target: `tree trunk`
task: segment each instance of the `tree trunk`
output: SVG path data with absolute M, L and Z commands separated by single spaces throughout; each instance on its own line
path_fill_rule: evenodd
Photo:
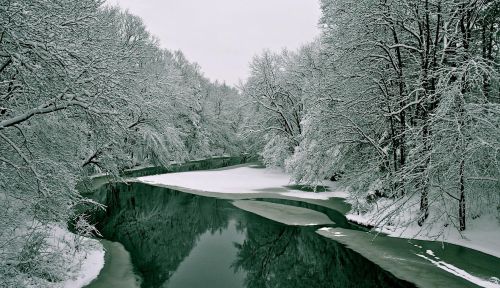
M 459 209 L 459 230 L 463 232 L 466 228 L 465 216 L 466 214 L 465 190 L 464 179 L 464 159 L 462 159 L 460 163 L 460 188 Z
M 459 230 L 463 232 L 466 228 L 465 217 L 466 202 L 465 204 L 465 179 L 464 175 L 466 146 L 470 139 L 468 137 L 465 139 L 457 139 L 463 142 L 460 144 L 461 156 L 459 167 Z M 470 53 L 469 49 L 472 36 L 472 27 L 473 23 L 471 11 L 468 9 L 462 17 L 460 23 L 460 27 L 462 35 L 462 42 L 464 49 L 464 60 L 470 59 Z M 466 125 L 465 98 L 470 89 L 466 75 L 462 76 L 461 90 L 461 94 L 458 99 L 459 125 L 459 131 L 464 131 Z
M 428 124 L 426 120 L 422 130 L 423 146 L 424 144 L 423 151 L 423 157 L 425 157 L 424 165 L 423 163 L 420 173 L 422 174 L 420 181 L 421 190 L 420 209 L 420 215 L 418 221 L 418 225 L 422 226 L 425 221 L 428 217 L 429 213 L 429 191 L 428 168 L 430 160 L 429 157 L 430 148 L 429 135 L 430 134 Z

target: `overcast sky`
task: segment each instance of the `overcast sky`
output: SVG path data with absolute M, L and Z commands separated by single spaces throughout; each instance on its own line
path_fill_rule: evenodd
M 181 50 L 190 61 L 197 62 L 206 76 L 213 80 L 224 81 L 229 84 L 237 84 L 239 79 L 244 80 L 248 74 L 248 64 L 253 56 L 267 48 L 277 52 L 283 48 L 295 49 L 311 41 L 319 34 L 318 23 L 320 15 L 319 0 L 108 0 L 108 3 L 117 4 L 143 19 L 149 31 L 160 39 L 162 47 L 172 50 Z

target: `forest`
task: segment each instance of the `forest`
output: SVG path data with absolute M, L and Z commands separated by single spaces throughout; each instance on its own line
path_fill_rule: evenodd
M 339 179 L 350 187 L 354 212 L 365 213 L 377 209 L 376 226 L 396 223 L 403 227 L 415 222 L 425 231 L 435 224 L 455 227 L 459 232 L 467 229 L 467 221 L 490 213 L 498 216 L 500 209 L 500 85 L 499 81 L 500 63 L 500 1 L 378 1 L 322 0 L 321 37 L 298 51 L 275 53 L 266 51 L 254 58 L 251 64 L 251 74 L 243 89 L 245 96 L 252 100 L 255 116 L 246 130 L 266 164 L 284 167 L 299 182 L 313 184 L 325 178 Z
M 240 153 L 237 131 L 241 117 L 240 96 L 235 89 L 222 83 L 213 83 L 203 76 L 198 66 L 188 61 L 180 51 L 172 52 L 159 48 L 158 41 L 148 33 L 141 19 L 119 9 L 105 6 L 99 0 L 27 1 L 1 0 L 0 5 L 0 183 L 0 278 L 15 281 L 16 275 L 25 274 L 56 280 L 64 275 L 64 266 L 51 266 L 61 259 L 58 251 L 43 253 L 47 227 L 52 223 L 69 221 L 76 206 L 90 201 L 81 196 L 75 186 L 98 172 L 118 176 L 123 169 L 151 165 L 166 165 L 172 161 L 182 161 L 219 155 Z M 83 229 L 89 227 L 83 223 L 79 226 Z M 14 282 L 12 286 L 24 286 Z
M 75 220 L 75 209 L 80 205 L 100 205 L 81 195 L 77 185 L 103 173 L 119 178 L 122 172 L 135 167 L 164 166 L 173 163 L 225 155 L 256 154 L 266 166 L 283 168 L 298 183 L 314 186 L 326 178 L 348 187 L 352 213 L 372 215 L 375 226 L 394 225 L 405 227 L 417 222 L 423 233 L 434 233 L 448 227 L 465 232 L 471 220 L 490 215 L 500 218 L 500 0 L 321 0 L 321 36 L 296 51 L 263 51 L 250 60 L 250 77 L 237 87 L 210 81 L 197 64 L 188 60 L 181 51 L 172 51 L 161 48 L 157 39 L 149 33 L 140 18 L 118 8 L 105 5 L 102 0 L 30 0 L 0 0 L 0 279 L 9 279 L 7 286 L 23 287 L 34 278 L 55 282 L 65 278 L 66 268 L 58 249 L 45 249 L 48 228 L 55 223 L 77 222 L 77 232 L 85 236 L 98 233 L 84 216 Z

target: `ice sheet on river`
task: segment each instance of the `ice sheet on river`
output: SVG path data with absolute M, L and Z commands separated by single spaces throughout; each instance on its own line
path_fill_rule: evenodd
M 330 181 L 324 181 L 324 183 L 318 183 L 329 187 L 330 192 L 304 192 L 288 188 L 287 186 L 293 183 L 289 175 L 277 169 L 261 168 L 256 168 L 248 166 L 234 168 L 174 173 L 170 173 L 136 178 L 136 181 L 152 185 L 174 188 L 180 187 L 195 190 L 212 193 L 245 194 L 272 193 L 290 197 L 313 199 L 327 199 L 333 197 L 346 197 L 346 192 L 336 187 L 334 182 Z
M 370 233 L 339 228 L 321 228 L 316 232 L 321 235 L 332 239 L 345 245 L 393 274 L 397 277 L 414 283 L 420 287 L 470 287 L 476 285 L 483 287 L 500 287 L 498 280 L 500 273 L 498 269 L 500 265 L 500 259 L 471 249 L 467 249 L 451 244 L 428 241 L 411 240 L 375 235 Z
M 334 224 L 334 222 L 328 218 L 328 216 L 320 212 L 304 208 L 261 201 L 243 200 L 233 201 L 233 205 L 243 210 L 259 215 L 268 219 L 288 225 L 301 226 L 306 226 L 323 225 Z

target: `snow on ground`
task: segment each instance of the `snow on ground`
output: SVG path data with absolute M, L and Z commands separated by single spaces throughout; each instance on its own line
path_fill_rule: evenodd
M 72 288 L 79 288 L 87 285 L 98 276 L 104 265 L 104 256 L 105 252 L 103 246 L 98 240 L 82 237 L 72 233 L 61 224 L 52 224 L 47 226 L 49 230 L 46 242 L 46 251 L 53 253 L 58 253 L 61 259 L 52 265 L 61 266 L 67 273 L 67 278 L 62 281 L 55 283 L 39 278 L 32 279 L 25 285 L 29 287 L 39 287 L 44 286 L 49 287 Z
M 152 185 L 175 187 L 180 187 L 207 192 L 232 194 L 233 193 L 247 194 L 264 193 L 273 193 L 291 197 L 311 199 L 318 199 L 325 200 L 329 198 L 336 197 L 346 198 L 347 194 L 342 190 L 337 189 L 334 182 L 325 181 L 319 185 L 330 186 L 330 192 L 306 192 L 287 188 L 286 186 L 294 184 L 289 175 L 278 169 L 264 168 L 254 168 L 245 166 L 241 167 L 219 170 L 212 170 L 172 173 L 141 177 L 137 178 L 137 181 Z
M 75 273 L 74 272 L 73 277 L 63 282 L 62 287 L 67 288 L 74 288 L 83 287 L 87 285 L 99 276 L 100 271 L 104 265 L 104 250 L 100 247 L 96 246 L 94 250 L 86 251 L 86 256 L 83 261 L 80 265 L 80 269 Z M 93 241 L 98 241 L 96 240 L 90 240 Z
M 456 226 L 443 217 L 443 207 L 431 206 L 430 210 L 429 217 L 423 227 L 418 226 L 416 219 L 414 215 L 418 215 L 418 207 L 419 199 L 410 199 L 402 200 L 401 203 L 395 203 L 390 200 L 385 199 L 381 199 L 366 213 L 362 214 L 358 214 L 352 211 L 346 215 L 347 220 L 367 226 L 375 226 L 375 230 L 390 235 L 388 236 L 403 238 L 446 242 L 470 248 L 500 258 L 500 222 L 495 215 L 489 214 L 485 214 L 478 218 L 473 220 L 468 219 L 467 224 L 467 228 L 464 232 L 459 232 Z M 384 217 L 392 213 L 395 209 L 399 209 L 398 216 L 390 219 L 384 219 Z M 445 227 L 444 223 L 449 223 Z
M 68 279 L 60 283 L 60 287 L 69 288 L 77 288 L 86 286 L 99 275 L 100 271 L 104 265 L 104 256 L 105 252 L 101 243 L 97 240 L 78 236 L 70 232 L 66 229 L 54 225 L 52 234 L 54 238 L 53 245 L 62 245 L 59 243 L 64 243 L 67 247 L 59 247 L 69 252 L 74 249 L 77 244 L 79 245 L 79 249 L 77 249 L 74 255 L 65 254 L 70 258 L 70 274 Z

